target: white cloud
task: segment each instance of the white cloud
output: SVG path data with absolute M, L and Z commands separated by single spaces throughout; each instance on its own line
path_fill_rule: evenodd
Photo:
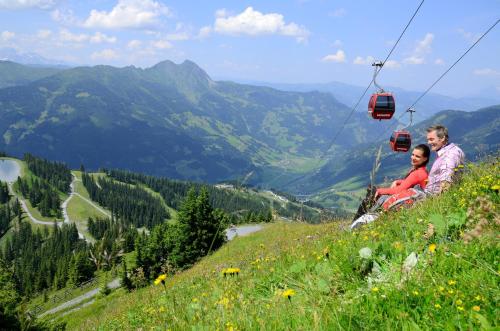
M 342 50 L 338 50 L 335 54 L 331 54 L 324 57 L 322 59 L 323 62 L 331 62 L 342 63 L 346 61 L 346 59 L 345 52 Z
M 217 11 L 213 31 L 223 34 L 234 35 L 248 35 L 253 36 L 269 34 L 275 34 L 293 37 L 300 42 L 306 41 L 309 35 L 309 31 L 304 27 L 292 22 L 287 24 L 285 23 L 283 15 L 275 13 L 264 14 L 255 10 L 251 7 L 248 7 L 241 13 L 235 16 L 229 16 L 225 10 L 221 10 Z M 211 31 L 205 28 L 204 33 L 210 32 Z
M 79 25 L 81 24 L 77 18 L 75 16 L 72 10 L 64 10 L 56 9 L 51 12 L 51 18 L 55 21 L 62 24 L 67 25 Z
M 158 49 L 169 49 L 173 47 L 173 45 L 169 42 L 166 40 L 160 40 L 152 42 L 153 47 L 157 48 Z
M 336 39 L 332 45 L 335 47 L 341 47 L 343 44 L 341 40 L 337 39 L 337 41 Z
M 130 49 L 136 49 L 142 46 L 142 42 L 139 40 L 132 40 L 128 42 L 127 47 Z
M 375 60 L 375 58 L 371 56 L 367 56 L 366 58 L 360 57 L 362 56 L 358 56 L 354 59 L 353 64 L 360 65 L 372 65 Z
M 423 64 L 425 63 L 425 59 L 422 57 L 415 56 L 411 56 L 406 58 L 403 60 L 403 63 L 407 64 L 411 64 L 416 65 Z
M 177 23 L 176 26 L 175 31 L 170 33 L 166 34 L 164 38 L 165 40 L 174 41 L 183 41 L 191 39 L 191 35 L 190 30 L 192 29 L 188 26 L 187 28 L 183 23 Z
M 198 34 L 198 38 L 205 38 L 209 36 L 211 34 L 212 30 L 211 26 L 205 26 L 200 29 Z
M 384 63 L 384 67 L 391 69 L 393 69 L 401 67 L 401 64 L 395 60 L 388 60 Z
M 66 29 L 62 29 L 59 33 L 59 37 L 61 41 L 65 42 L 69 42 L 80 43 L 88 41 L 90 37 L 86 34 L 75 34 Z
M 32 8 L 45 9 L 49 9 L 53 7 L 58 1 L 52 0 L 0 0 L 0 9 L 27 9 Z
M 432 49 L 431 50 L 431 45 L 434 39 L 434 34 L 430 33 L 427 33 L 422 41 L 418 41 L 417 45 L 415 49 L 415 53 L 421 55 L 430 53 Z
M 4 31 L 0 34 L 0 38 L 4 41 L 8 41 L 14 38 L 15 37 L 15 33 L 10 31 Z
M 328 15 L 332 17 L 337 17 L 335 18 L 344 17 L 347 13 L 347 12 L 344 8 L 340 8 L 335 10 L 331 12 L 330 11 Z
M 216 18 L 225 17 L 229 15 L 226 9 L 224 7 L 223 9 L 219 9 L 215 12 L 215 16 Z
M 479 33 L 475 33 L 466 31 L 462 28 L 458 28 L 457 31 L 463 38 L 471 43 L 473 43 L 477 41 L 481 36 L 481 34 Z
M 50 30 L 44 29 L 40 29 L 42 30 L 38 30 L 36 36 L 40 39 L 45 39 L 49 38 L 52 34 L 52 31 Z
M 104 49 L 104 50 L 92 53 L 91 58 L 95 60 L 112 60 L 118 58 L 118 55 L 114 50 L 110 49 Z
M 165 38 L 168 40 L 175 41 L 180 41 L 189 40 L 190 38 L 190 37 L 189 33 L 185 32 L 177 32 L 173 33 L 167 34 Z
M 475 69 L 473 72 L 473 74 L 481 76 L 498 76 L 500 75 L 500 71 L 490 68 L 483 68 L 481 69 Z
M 75 34 L 66 29 L 62 29 L 59 33 L 59 37 L 60 41 L 64 42 L 81 43 L 85 42 L 96 43 L 115 43 L 117 40 L 117 38 L 108 36 L 100 32 L 97 32 L 93 35 L 83 33 L 79 34 Z
M 434 62 L 434 64 L 439 65 L 444 65 L 445 63 L 443 59 L 439 58 L 437 58 Z
M 169 8 L 163 4 L 159 2 L 151 0 L 119 0 L 115 7 L 109 12 L 104 11 L 92 10 L 89 17 L 84 21 L 83 26 L 89 28 L 104 28 L 115 29 L 124 28 L 150 28 L 159 24 L 159 18 L 162 16 L 169 16 L 171 13 Z
M 100 32 L 96 32 L 93 36 L 90 37 L 90 42 L 93 43 L 105 43 L 103 42 L 110 43 L 115 43 L 117 40 L 117 38 L 113 36 L 114 37 L 107 36 L 107 35 Z
M 403 60 L 403 63 L 417 65 L 425 63 L 425 55 L 432 53 L 432 43 L 434 39 L 434 34 L 428 32 L 423 39 L 417 42 L 417 44 L 411 55 Z

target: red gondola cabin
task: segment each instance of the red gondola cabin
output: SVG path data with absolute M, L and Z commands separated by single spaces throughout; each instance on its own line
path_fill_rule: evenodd
M 376 93 L 371 96 L 368 106 L 368 111 L 373 118 L 378 120 L 387 119 L 391 119 L 395 111 L 395 101 L 393 95 L 390 93 L 382 92 L 384 93 Z
M 409 132 L 407 131 L 394 131 L 390 139 L 390 145 L 392 150 L 398 152 L 406 152 L 410 149 L 411 145 L 411 136 Z

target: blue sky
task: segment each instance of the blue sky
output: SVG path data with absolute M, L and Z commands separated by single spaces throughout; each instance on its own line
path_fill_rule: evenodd
M 314 0 L 266 1 L 214 1 L 108 0 L 74 1 L 70 0 L 0 0 L 0 48 L 14 48 L 20 53 L 35 53 L 47 58 L 82 65 L 110 64 L 116 66 L 132 65 L 146 67 L 167 59 L 177 62 L 189 59 L 197 63 L 215 79 L 296 83 L 317 83 L 335 81 L 366 86 L 372 77 L 371 62 L 375 59 L 383 60 L 421 0 L 395 1 L 336 1 Z M 410 27 L 378 78 L 380 84 L 415 90 L 424 90 L 451 64 L 490 26 L 500 18 L 500 1 L 426 0 Z M 486 89 L 500 95 L 500 23 L 432 91 L 455 96 L 470 96 Z

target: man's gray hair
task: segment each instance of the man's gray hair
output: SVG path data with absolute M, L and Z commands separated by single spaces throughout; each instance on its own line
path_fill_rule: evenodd
M 448 130 L 445 126 L 439 125 L 435 125 L 428 128 L 427 129 L 427 133 L 429 133 L 433 131 L 436 131 L 436 136 L 441 139 L 444 138 L 447 142 L 449 138 L 448 134 Z

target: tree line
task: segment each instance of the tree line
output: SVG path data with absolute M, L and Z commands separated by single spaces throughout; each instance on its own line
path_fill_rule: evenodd
M 85 280 L 92 278 L 95 268 L 89 259 L 89 247 L 83 240 L 79 240 L 75 224 L 65 224 L 60 228 L 55 224 L 50 232 L 48 227 L 33 231 L 31 223 L 17 220 L 13 236 L 8 238 L 2 253 L 2 258 L 5 263 L 12 268 L 15 282 L 19 290 L 23 295 L 28 296 L 50 288 L 58 289 L 70 285 L 75 285 Z
M 111 218 L 93 218 L 89 217 L 87 224 L 88 232 L 97 240 L 102 241 L 103 248 L 112 253 L 122 251 L 124 254 L 134 250 L 135 241 L 138 235 L 137 229 L 131 226 L 126 224 L 122 221 L 113 217 Z
M 62 218 L 62 214 L 61 203 L 58 191 L 51 186 L 47 180 L 35 178 L 24 180 L 19 176 L 16 183 L 18 189 L 24 197 L 28 199 L 33 207 L 36 207 L 44 217 L 49 217 L 53 216 L 57 218 Z
M 0 181 L 0 204 L 4 204 L 8 202 L 10 198 L 8 184 L 5 182 Z
M 0 238 L 9 230 L 11 221 L 13 218 L 13 214 L 10 205 L 8 204 L 10 197 L 7 183 L 0 181 Z
M 137 228 L 143 227 L 152 228 L 153 226 L 161 223 L 166 219 L 170 218 L 168 211 L 164 208 L 159 198 L 153 196 L 144 189 L 121 183 L 118 183 L 111 179 L 99 178 L 98 183 L 89 175 L 84 173 L 82 176 L 82 181 L 92 200 L 107 208 L 118 218 L 128 225 L 132 225 Z
M 232 223 L 255 222 L 270 221 L 273 211 L 282 216 L 290 218 L 299 218 L 299 214 L 304 219 L 314 222 L 319 220 L 318 214 L 308 208 L 301 210 L 300 206 L 292 204 L 286 204 L 283 207 L 280 203 L 275 203 L 252 194 L 252 189 L 242 188 L 238 190 L 222 189 L 216 187 L 212 185 L 174 180 L 162 177 L 158 177 L 135 173 L 127 171 L 112 169 L 103 169 L 108 176 L 122 182 L 132 184 L 142 184 L 150 188 L 161 195 L 167 205 L 175 209 L 179 208 L 188 191 L 193 187 L 197 190 L 204 188 L 208 191 L 211 205 L 226 212 L 230 218 Z M 239 190 L 245 190 L 248 194 L 241 194 Z
M 0 204 L 0 238 L 9 230 L 11 221 L 12 221 L 13 217 L 10 206 L 7 204 Z
M 48 182 L 51 185 L 56 188 L 61 192 L 66 193 L 70 192 L 70 186 L 72 179 L 71 170 L 63 163 L 57 162 L 53 162 L 40 158 L 39 158 L 27 153 L 25 154 L 23 159 L 26 163 L 29 169 L 32 173 Z

